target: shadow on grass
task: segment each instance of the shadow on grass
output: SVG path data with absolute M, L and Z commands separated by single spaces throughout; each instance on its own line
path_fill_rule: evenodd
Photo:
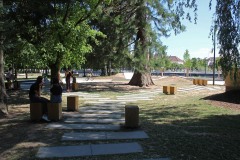
M 150 138 L 147 140 L 142 142 L 144 146 L 144 152 L 150 156 L 153 155 L 161 155 L 161 157 L 169 157 L 174 160 L 185 159 L 210 160 L 215 159 L 213 160 L 238 159 L 240 156 L 239 150 L 240 134 L 240 126 L 239 128 L 240 120 L 240 115 L 215 115 L 206 117 L 202 119 L 196 118 L 187 118 L 187 116 L 183 114 L 177 114 L 177 112 L 164 115 L 164 118 L 161 118 L 161 114 L 157 119 L 154 119 L 155 113 L 151 112 L 147 112 L 145 116 L 141 117 L 141 123 L 142 129 L 146 131 Z M 170 117 L 170 120 L 173 115 L 177 117 L 169 121 L 164 119 Z
M 222 93 L 209 96 L 202 98 L 205 100 L 212 100 L 216 101 L 225 102 L 237 104 L 240 104 L 240 90 L 236 90 L 234 91 L 230 91 Z
M 29 104 L 29 102 L 28 91 L 20 90 L 9 90 L 8 92 L 7 90 L 8 97 L 9 95 L 7 103 L 9 105 L 16 105 Z
M 27 113 L 20 114 L 13 118 L 6 119 L 6 121 L 0 121 L 1 130 L 0 135 L 0 155 L 3 154 L 2 158 L 11 159 L 36 159 L 36 154 L 40 146 L 55 146 L 91 144 L 108 143 L 138 142 L 143 146 L 144 152 L 140 153 L 123 155 L 111 155 L 87 157 L 69 158 L 61 158 L 64 159 L 71 159 L 106 160 L 110 159 L 121 160 L 144 159 L 164 157 L 169 157 L 173 160 L 184 160 L 188 159 L 207 160 L 213 160 L 238 159 L 240 156 L 239 150 L 240 134 L 240 115 L 219 115 L 207 116 L 203 118 L 197 118 L 199 112 L 194 109 L 194 104 L 189 107 L 193 109 L 186 111 L 181 110 L 177 110 L 183 106 L 175 107 L 170 107 L 164 106 L 162 110 L 157 111 L 157 108 L 151 108 L 147 110 L 140 110 L 145 113 L 140 115 L 141 129 L 143 130 L 148 134 L 149 138 L 136 140 L 131 139 L 127 140 L 91 141 L 80 141 L 62 142 L 61 137 L 64 133 L 71 132 L 88 132 L 85 130 L 75 130 L 45 129 L 46 123 L 33 123 L 29 121 L 29 114 Z

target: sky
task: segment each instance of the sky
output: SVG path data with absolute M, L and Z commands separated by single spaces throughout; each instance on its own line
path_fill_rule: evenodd
M 167 52 L 168 56 L 176 56 L 180 58 L 181 59 L 183 59 L 183 55 L 186 50 L 188 50 L 190 55 L 190 58 L 200 58 L 213 57 L 213 53 L 212 52 L 213 48 L 213 44 L 212 39 L 210 35 L 210 31 L 212 23 L 212 19 L 215 8 L 215 6 L 214 5 L 210 11 L 209 6 L 209 0 L 197 0 L 198 9 L 197 13 L 198 15 L 197 20 L 197 24 L 194 24 L 194 22 L 183 21 L 183 23 L 186 27 L 186 31 L 179 34 L 175 36 L 173 32 L 170 37 L 161 39 L 164 45 L 168 46 Z M 218 55 L 218 51 L 216 46 L 216 58 Z M 213 0 L 213 4 L 215 4 L 215 0 Z

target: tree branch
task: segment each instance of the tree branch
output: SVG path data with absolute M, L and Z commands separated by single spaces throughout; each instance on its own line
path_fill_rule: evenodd
M 68 0 L 66 11 L 62 21 L 62 24 L 65 24 L 66 21 L 68 16 L 70 6 L 71 0 Z
M 76 22 L 74 26 L 76 27 L 78 25 L 82 22 L 89 18 L 92 14 L 94 12 L 89 12 L 85 17 L 83 16 Z M 91 8 L 91 11 L 96 9 L 100 4 L 102 1 L 103 3 L 103 0 L 99 0 L 98 2 L 92 10 Z

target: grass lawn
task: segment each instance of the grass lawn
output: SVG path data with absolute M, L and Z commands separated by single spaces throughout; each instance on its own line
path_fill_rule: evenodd
M 138 101 L 134 104 L 138 105 L 140 109 L 140 129 L 145 131 L 148 135 L 150 139 L 135 140 L 87 141 L 61 142 L 61 136 L 67 131 L 61 130 L 44 129 L 47 123 L 32 123 L 29 119 L 29 113 L 28 96 L 26 91 L 13 91 L 9 92 L 11 98 L 9 101 L 9 116 L 0 118 L 0 159 L 14 160 L 15 159 L 36 159 L 35 156 L 40 146 L 74 145 L 81 144 L 90 144 L 128 142 L 136 141 L 142 145 L 144 152 L 140 153 L 121 155 L 95 156 L 91 157 L 69 158 L 70 159 L 109 160 L 109 159 L 132 160 L 155 158 L 162 158 L 166 157 L 175 160 L 240 160 L 239 146 L 240 142 L 240 109 L 239 104 L 228 103 L 228 106 L 234 105 L 238 107 L 232 108 L 210 100 L 206 100 L 207 97 L 224 92 L 224 86 L 215 86 L 216 90 L 195 90 L 187 92 L 179 92 L 175 95 L 167 95 L 160 93 L 155 96 L 152 101 Z M 134 87 L 126 85 L 127 81 L 104 83 L 88 83 L 80 85 L 80 91 L 90 93 L 96 93 L 101 95 L 101 97 L 109 97 L 114 100 L 117 96 L 129 93 L 139 93 L 140 90 L 150 91 L 154 91 L 160 88 L 164 85 L 174 85 L 178 87 L 187 88 L 192 87 L 192 81 L 176 77 L 171 77 L 163 79 L 154 78 L 155 86 L 147 88 Z M 63 106 L 66 106 L 66 97 L 63 97 Z M 210 88 L 215 88 L 212 86 L 206 86 Z M 49 97 L 46 93 L 44 96 Z

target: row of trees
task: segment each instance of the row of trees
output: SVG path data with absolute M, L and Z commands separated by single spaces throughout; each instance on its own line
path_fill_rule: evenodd
M 129 84 L 133 85 L 144 86 L 153 84 L 149 72 L 150 72 L 149 61 L 153 52 L 165 55 L 165 48 L 161 43 L 160 36 L 168 36 L 170 30 L 175 30 L 176 34 L 186 29 L 180 22 L 181 18 L 186 18 L 191 19 L 190 14 L 184 12 L 185 8 L 192 8 L 196 11 L 196 5 L 194 0 L 190 1 L 166 1 L 144 0 L 113 1 L 105 0 L 89 0 L 84 2 L 76 0 L 71 1 L 65 0 L 45 0 L 41 1 L 33 0 L 10 0 L 4 3 L 5 8 L 3 17 L 4 21 L 6 39 L 4 44 L 5 50 L 5 60 L 10 64 L 14 64 L 14 68 L 27 68 L 31 67 L 38 68 L 45 68 L 46 66 L 51 69 L 51 76 L 56 76 L 61 67 L 101 68 L 105 75 L 110 74 L 111 68 L 130 67 L 135 67 L 135 74 Z
M 183 64 L 180 64 L 175 62 L 171 62 L 171 61 L 168 56 L 162 54 L 160 55 L 156 54 L 154 58 L 152 59 L 150 59 L 152 69 L 155 70 L 159 70 L 162 72 L 164 72 L 164 70 L 170 70 L 174 71 L 179 70 L 186 70 L 189 74 L 189 70 L 196 71 L 205 71 L 211 69 L 212 71 L 213 67 L 213 64 L 212 64 L 210 59 L 192 58 L 191 58 L 188 50 L 186 50 L 184 54 L 184 60 Z M 220 57 L 217 57 L 216 59 L 215 68 L 216 70 L 221 71 L 220 62 Z
M 112 68 L 125 67 L 135 67 L 134 75 L 129 83 L 130 85 L 147 86 L 153 84 L 150 74 L 151 67 L 150 66 L 152 56 L 157 53 L 166 58 L 166 48 L 161 42 L 161 36 L 169 36 L 170 31 L 174 30 L 175 35 L 185 30 L 184 26 L 181 22 L 182 18 L 191 21 L 196 20 L 196 13 L 197 9 L 196 0 L 113 0 L 52 0 L 11 0 L 5 1 L 1 0 L 1 13 L 0 18 L 2 22 L 0 27 L 4 27 L 4 33 L 0 35 L 5 37 L 3 48 L 5 52 L 5 61 L 14 65 L 15 68 L 43 68 L 47 67 L 51 69 L 51 76 L 55 78 L 61 67 L 76 67 L 101 68 L 104 74 L 108 74 Z M 229 42 L 239 43 L 239 29 L 236 33 L 235 23 L 230 26 L 227 24 L 222 25 L 224 20 L 223 12 L 219 10 L 222 7 L 231 14 L 224 18 L 233 22 L 239 22 L 238 14 L 239 0 L 217 0 L 217 13 L 219 19 L 216 19 L 216 23 L 219 27 L 219 38 L 224 39 L 228 38 Z M 3 99 L 5 91 L 3 80 L 3 53 L 1 52 L 0 74 L 1 108 L 5 106 Z M 226 37 L 227 30 L 221 29 L 225 27 L 231 27 L 238 36 L 237 39 L 234 35 Z M 222 50 L 223 57 L 226 52 L 237 56 L 238 51 L 232 52 L 231 47 L 236 47 L 236 44 Z M 236 15 L 229 19 L 230 15 Z M 221 45 L 225 46 L 223 40 Z

